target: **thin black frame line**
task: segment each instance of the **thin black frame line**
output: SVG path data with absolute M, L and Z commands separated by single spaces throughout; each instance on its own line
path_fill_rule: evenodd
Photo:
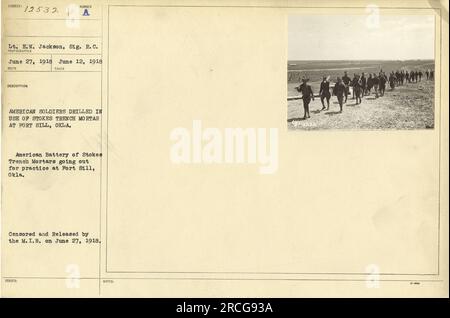
M 101 71 L 84 71 L 66 70 L 57 70 L 47 71 L 29 70 L 30 71 L 24 70 L 16 70 L 18 71 L 10 70 L 5 70 L 2 72 L 13 73 L 55 73 L 101 73 Z
M 352 282 L 361 281 L 367 281 L 370 279 L 334 279 L 322 278 L 324 279 L 316 278 L 220 278 L 198 277 L 110 277 L 106 277 L 102 280 L 210 280 L 217 281 L 215 280 L 224 281 L 234 280 L 239 281 L 319 281 L 347 281 Z M 78 278 L 62 277 L 2 277 L 2 279 L 19 279 L 42 280 L 98 280 L 98 277 L 82 277 Z M 443 282 L 442 278 L 439 280 L 411 279 L 381 279 L 377 281 L 384 282 Z
M 107 61 L 106 68 L 107 66 L 106 75 L 106 107 L 107 111 L 106 122 L 106 169 L 105 202 L 105 272 L 108 273 L 108 215 L 107 210 L 108 212 L 109 193 L 108 189 L 109 189 L 109 154 L 109 101 L 109 88 L 110 84 L 109 79 L 109 62 L 110 58 L 109 54 L 110 50 L 110 5 L 108 5 L 107 10 Z
M 86 18 L 7 18 L 4 20 L 22 20 L 43 21 L 62 21 L 66 20 L 73 21 L 101 21 L 101 19 L 91 18 L 90 19 Z
M 438 274 L 440 274 L 440 259 L 441 241 L 440 237 L 441 231 L 441 169 L 442 161 L 441 157 L 442 147 L 441 143 L 442 137 L 442 101 L 441 103 L 442 97 L 442 38 L 442 11 L 439 7 L 439 47 L 440 51 L 439 60 L 440 64 L 439 85 L 439 144 L 438 157 L 439 165 L 438 172 L 439 170 L 438 183 L 439 183 L 438 190 L 438 262 L 437 266 Z M 436 33 L 435 38 L 436 40 Z
M 173 5 L 108 5 L 108 54 L 110 49 L 110 39 L 109 35 L 110 25 L 110 7 L 161 7 L 170 8 L 185 7 L 200 8 L 204 7 L 211 8 L 269 8 L 292 9 L 300 8 L 305 9 L 360 9 L 365 8 L 365 6 L 361 7 L 286 7 L 282 6 L 278 7 L 268 6 L 263 7 L 253 6 L 195 6 Z M 141 271 L 137 272 L 123 271 L 108 271 L 108 220 L 108 199 L 109 153 L 108 143 L 106 149 L 107 158 L 106 185 L 106 226 L 105 259 L 106 260 L 105 267 L 106 273 L 175 273 L 173 272 L 145 272 Z M 441 8 L 430 7 L 426 8 L 422 7 L 418 8 L 412 7 L 378 7 L 381 9 L 386 9 L 415 10 L 419 9 L 428 10 L 439 10 L 439 14 L 440 22 L 442 23 L 442 15 Z M 380 275 L 412 275 L 421 276 L 419 275 L 434 276 L 439 275 L 440 251 L 440 234 L 438 234 L 438 273 L 428 274 L 407 274 L 385 273 L 380 273 Z M 107 134 L 109 130 L 109 79 L 110 75 L 109 68 L 109 59 L 108 57 L 107 68 L 107 104 L 108 108 L 107 121 Z M 439 133 L 439 179 L 440 181 L 441 167 L 441 118 L 440 118 Z M 440 191 L 441 185 L 439 180 L 438 191 L 438 233 L 440 233 L 440 216 L 441 212 L 440 207 Z M 440 26 L 440 56 L 441 70 L 442 68 L 442 39 L 441 24 Z M 289 273 L 291 274 L 309 275 L 307 274 L 327 275 L 326 273 Z M 180 273 L 203 273 L 208 274 L 208 272 L 177 272 Z M 439 112 L 441 117 L 441 101 L 439 98 Z M 441 88 L 442 73 L 440 71 L 440 86 Z M 223 272 L 212 272 L 215 274 L 225 273 Z M 336 274 L 328 274 L 331 275 L 341 275 L 338 273 Z M 353 275 L 360 275 L 362 274 L 356 273 Z M 436 61 L 436 51 L 434 60 Z M 440 98 L 442 93 L 440 88 Z M 261 273 L 252 273 L 256 275 Z M 436 16 L 435 12 L 432 13 Z
M 69 56 L 73 55 L 74 56 L 98 56 L 102 55 L 101 51 L 100 53 L 73 53 L 75 54 L 69 53 L 37 53 L 19 52 L 8 52 L 10 51 L 3 53 L 6 55 L 42 55 L 46 56 L 51 55 L 55 56 L 56 55 Z
M 102 36 L 101 35 L 99 36 L 83 36 L 69 35 L 65 36 L 55 35 L 51 36 L 47 35 L 42 36 L 38 35 L 24 35 L 26 36 L 18 35 L 6 35 L 3 37 L 9 37 L 13 38 L 20 37 L 45 38 L 100 38 L 101 40 Z
M 371 273 L 333 272 L 256 272 L 234 271 L 106 271 L 106 273 L 127 274 L 136 274 L 140 273 L 151 274 L 214 274 L 235 275 L 239 274 L 260 275 L 343 275 L 366 276 Z M 385 273 L 381 272 L 376 275 L 387 276 L 439 276 L 439 273 Z
M 113 4 L 107 6 L 112 7 L 148 7 L 171 8 L 244 8 L 267 9 L 364 9 L 368 6 L 364 5 L 357 7 L 346 7 L 342 6 L 338 7 L 326 7 L 298 6 L 249 6 L 244 5 L 240 6 L 232 5 L 228 6 L 222 5 L 137 5 L 129 4 L 131 5 L 121 4 Z M 401 9 L 436 10 L 440 10 L 440 7 L 386 7 L 378 6 L 379 9 Z
M 98 245 L 99 250 L 98 269 L 98 293 L 100 297 L 101 293 L 102 266 L 101 268 L 102 262 L 102 210 L 102 183 L 103 160 L 103 156 L 100 161 L 100 173 L 99 192 L 100 196 L 99 205 L 99 234 L 98 234 L 100 241 Z M 103 73 L 104 65 L 103 61 L 104 59 L 103 52 L 104 54 L 103 45 L 103 26 L 104 22 L 103 17 L 104 17 L 103 10 L 103 6 L 101 6 L 101 55 L 102 63 L 101 67 L 100 86 L 100 107 L 102 114 L 101 113 L 100 130 L 100 153 L 103 153 Z

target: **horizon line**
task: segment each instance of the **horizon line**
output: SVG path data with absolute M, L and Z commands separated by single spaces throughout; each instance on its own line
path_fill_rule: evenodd
M 351 59 L 347 60 L 343 59 L 322 59 L 318 60 L 310 59 L 288 59 L 288 61 L 335 61 L 419 61 L 417 60 L 435 61 L 435 58 L 412 58 L 408 59 Z

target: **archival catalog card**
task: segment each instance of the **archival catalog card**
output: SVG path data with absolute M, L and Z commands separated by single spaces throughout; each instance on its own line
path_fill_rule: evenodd
M 200 0 L 81 0 L 2 0 L 2 125 L 1 284 L 4 297 L 448 297 L 448 131 L 448 2 L 427 0 L 404 1 Z

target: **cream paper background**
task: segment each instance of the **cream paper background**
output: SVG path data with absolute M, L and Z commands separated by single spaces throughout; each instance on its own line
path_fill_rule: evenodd
M 365 14 L 366 1 L 321 1 L 157 2 L 94 2 L 100 10 L 101 28 L 93 28 L 102 34 L 104 64 L 101 75 L 92 75 L 86 85 L 80 84 L 76 73 L 70 78 L 28 76 L 26 81 L 34 83 L 25 95 L 3 94 L 3 115 L 9 102 L 27 104 L 98 104 L 100 98 L 104 113 L 101 125 L 58 132 L 19 134 L 3 129 L 2 292 L 4 296 L 193 296 L 263 296 L 294 297 L 317 296 L 448 296 L 448 89 L 448 12 L 448 7 L 440 11 L 426 8 L 440 6 L 439 1 L 377 2 L 383 15 L 436 14 L 436 94 L 434 130 L 396 131 L 286 131 L 286 110 L 287 20 L 289 15 L 326 14 Z M 204 128 L 249 127 L 279 128 L 279 169 L 274 175 L 259 175 L 257 165 L 173 165 L 169 159 L 170 131 L 178 126 L 191 129 L 194 118 L 201 120 Z M 50 148 L 56 151 L 103 150 L 104 156 L 97 173 L 89 175 L 37 175 L 22 182 L 5 178 L 5 158 L 19 150 L 44 151 Z M 5 241 L 9 230 L 45 230 L 86 230 L 102 238 L 102 246 L 64 247 L 9 246 Z M 81 270 L 80 288 L 66 288 L 67 264 L 77 264 Z M 380 288 L 367 288 L 368 273 L 375 265 L 380 271 Z M 54 95 L 39 94 L 33 87 L 54 90 Z M 19 32 L 35 32 L 26 23 Z M 5 282 L 5 277 L 18 277 L 15 283 Z M 19 74 L 5 73 L 9 80 Z

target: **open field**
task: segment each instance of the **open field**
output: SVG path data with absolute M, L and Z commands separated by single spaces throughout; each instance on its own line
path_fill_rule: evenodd
M 372 90 L 372 95 L 364 97 L 361 104 L 355 106 L 355 102 L 350 95 L 342 113 L 338 113 L 339 107 L 337 99 L 334 95 L 330 101 L 330 110 L 320 111 L 322 107 L 319 97 L 310 103 L 310 110 L 311 118 L 303 121 L 303 100 L 294 100 L 288 101 L 288 128 L 302 130 L 333 129 L 421 129 L 434 128 L 434 81 L 427 81 L 424 75 L 421 82 L 415 83 L 407 83 L 392 90 L 387 83 L 386 94 L 382 97 L 376 98 Z M 419 69 L 423 71 L 434 68 L 434 61 L 423 60 L 421 61 L 365 61 L 357 62 L 335 61 L 316 61 L 309 62 L 289 61 L 288 68 L 299 78 L 307 76 L 315 94 L 319 93 L 319 87 L 322 76 L 331 76 L 332 86 L 336 78 L 343 75 L 345 70 L 352 79 L 354 73 L 377 73 L 382 69 L 387 74 L 392 70 L 412 70 Z M 288 73 L 288 96 L 296 96 L 300 94 L 294 88 L 299 85 L 298 80 L 289 81 L 289 70 Z
M 371 61 L 288 61 L 288 83 L 298 83 L 303 76 L 307 76 L 313 82 L 320 82 L 323 76 L 331 76 L 331 79 L 335 81 L 338 76 L 342 76 L 346 70 L 351 78 L 354 73 L 361 74 L 361 72 L 368 73 L 378 73 L 381 69 L 387 74 L 393 70 L 422 70 L 423 72 L 428 69 L 434 69 L 434 60 L 420 60 L 398 61 L 378 61 L 375 60 Z

